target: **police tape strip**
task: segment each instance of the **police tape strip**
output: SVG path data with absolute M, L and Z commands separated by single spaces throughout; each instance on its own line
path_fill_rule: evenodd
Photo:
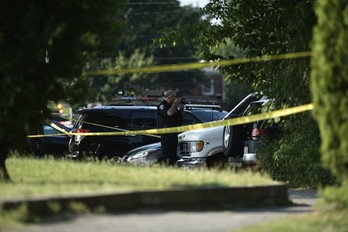
M 69 132 L 65 133 L 54 134 L 50 134 L 42 135 L 44 134 L 34 135 L 28 135 L 27 138 L 35 138 L 50 137 L 64 136 L 68 135 Z
M 177 133 L 190 130 L 223 126 L 231 126 L 249 123 L 268 119 L 272 119 L 290 115 L 312 110 L 313 108 L 313 103 L 289 108 L 260 114 L 246 116 L 218 121 L 214 122 L 202 123 L 190 125 L 175 127 L 155 129 L 143 130 L 132 131 L 114 132 L 75 133 L 67 132 L 63 130 L 57 126 L 52 125 L 56 129 L 62 132 L 66 135 L 95 136 L 107 136 L 124 135 L 128 136 L 141 135 L 150 135 L 172 133 Z M 43 135 L 33 135 L 29 137 L 40 137 Z
M 54 125 L 52 122 L 48 123 L 62 134 L 40 135 L 28 135 L 27 138 L 62 136 L 68 135 L 95 136 L 101 136 L 124 135 L 131 136 L 139 134 L 144 134 L 155 137 L 159 134 L 182 132 L 188 130 L 198 129 L 219 126 L 231 126 L 256 121 L 274 118 L 307 111 L 313 109 L 313 105 L 311 104 L 281 110 L 257 115 L 247 116 L 231 119 L 216 122 L 195 124 L 193 125 L 184 126 L 168 128 L 156 129 L 133 131 L 113 132 L 85 133 L 75 133 L 67 132 L 59 127 Z M 311 56 L 311 52 L 298 52 L 278 55 L 235 59 L 218 61 L 210 63 L 194 63 L 157 66 L 147 67 L 131 68 L 121 69 L 105 70 L 89 71 L 81 73 L 86 76 L 99 75 L 108 75 L 134 73 L 146 73 L 169 72 L 184 70 L 197 69 L 214 66 L 225 66 L 256 62 L 263 62 L 275 60 L 291 59 L 307 57 Z
M 37 135 L 29 135 L 26 137 L 30 138 L 34 138 L 49 137 L 66 136 L 68 135 L 69 136 L 76 134 L 80 135 L 80 133 L 72 133 L 65 130 L 58 126 L 54 123 L 48 120 L 46 120 L 46 124 L 47 123 L 53 128 L 62 133 L 56 134 L 51 134 L 41 135 L 43 134 Z M 113 129 L 115 130 L 115 128 L 103 125 L 101 125 L 93 123 L 85 122 L 86 123 L 97 126 L 106 128 Z M 159 138 L 161 137 L 159 135 L 155 135 L 149 134 L 148 136 Z M 132 131 L 121 129 L 118 128 L 117 130 L 120 131 L 126 132 L 130 132 Z M 131 136 L 136 136 L 134 135 L 128 135 Z
M 226 66 L 256 62 L 263 62 L 275 60 L 293 59 L 297 58 L 310 57 L 312 52 L 307 51 L 305 52 L 300 52 L 290 53 L 278 55 L 268 55 L 260 57 L 244 58 L 233 59 L 227 60 L 223 60 L 211 62 L 200 63 L 194 62 L 195 63 L 178 64 L 155 66 L 142 67 L 119 69 L 102 70 L 90 71 L 86 71 L 81 74 L 85 76 L 104 75 L 126 74 L 135 73 L 151 73 L 168 72 L 172 72 L 176 71 L 185 70 L 199 69 L 214 66 Z
M 60 132 L 62 133 L 58 134 L 50 134 L 40 135 L 42 134 L 38 135 L 28 135 L 27 138 L 33 138 L 48 137 L 65 136 L 69 134 L 69 132 L 61 128 L 54 123 L 48 120 L 46 120 L 47 125 L 48 124 L 55 129 Z

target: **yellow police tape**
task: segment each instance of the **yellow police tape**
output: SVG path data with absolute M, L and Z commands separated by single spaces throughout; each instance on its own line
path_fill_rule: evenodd
M 71 136 L 71 135 L 90 136 L 108 136 L 123 135 L 127 136 L 142 135 L 150 135 L 172 133 L 177 133 L 190 130 L 198 129 L 215 127 L 220 126 L 230 126 L 244 124 L 263 120 L 276 118 L 290 115 L 312 110 L 314 105 L 312 104 L 308 104 L 289 108 L 270 112 L 259 114 L 240 117 L 228 119 L 212 122 L 204 123 L 175 127 L 155 129 L 141 130 L 133 131 L 111 132 L 98 132 L 82 133 L 78 133 L 68 132 L 55 125 L 51 122 L 51 126 L 64 134 L 57 134 L 52 136 L 66 135 Z M 43 137 L 47 135 L 30 135 L 29 138 L 38 137 Z
M 83 133 L 74 133 L 65 131 L 51 122 L 49 123 L 52 127 L 61 132 L 61 134 L 39 135 L 29 135 L 28 138 L 43 137 L 80 135 L 83 136 L 104 136 L 123 135 L 132 136 L 142 134 L 156 137 L 156 134 L 174 133 L 189 130 L 221 126 L 229 126 L 247 123 L 250 122 L 257 121 L 285 116 L 314 109 L 312 104 L 307 105 L 299 106 L 267 113 L 242 117 L 215 122 L 197 124 L 177 127 L 157 129 L 143 130 L 133 131 L 111 132 Z M 312 56 L 310 51 L 305 52 L 299 52 L 276 55 L 269 55 L 260 57 L 244 58 L 235 59 L 201 63 L 193 62 L 195 63 L 178 64 L 158 66 L 133 68 L 89 71 L 81 73 L 86 76 L 99 75 L 112 75 L 117 74 L 140 73 L 174 72 L 173 71 L 197 69 L 213 66 L 225 66 L 256 62 L 263 62 L 275 60 L 292 59 Z
M 226 66 L 256 62 L 262 62 L 276 60 L 291 59 L 307 57 L 312 56 L 310 51 L 305 52 L 299 52 L 291 53 L 276 55 L 270 56 L 272 55 L 261 56 L 263 57 L 242 58 L 226 60 L 222 60 L 211 62 L 199 63 L 195 62 L 191 63 L 166 65 L 158 66 L 141 67 L 120 69 L 99 70 L 93 71 L 88 71 L 81 73 L 85 76 L 104 75 L 126 74 L 135 73 L 152 73 L 167 72 L 171 72 L 183 70 L 188 70 L 204 68 L 213 66 L 220 66 L 218 67 Z

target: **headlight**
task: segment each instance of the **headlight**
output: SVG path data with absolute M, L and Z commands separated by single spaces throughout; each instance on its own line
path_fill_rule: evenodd
M 199 152 L 203 150 L 204 146 L 204 141 L 199 141 L 195 142 L 190 142 L 190 151 L 193 152 Z

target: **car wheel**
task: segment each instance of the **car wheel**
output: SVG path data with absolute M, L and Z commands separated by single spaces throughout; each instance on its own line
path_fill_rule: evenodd
M 225 156 L 229 157 L 233 157 L 242 156 L 243 154 L 243 148 L 242 144 L 243 140 L 243 135 L 242 130 L 243 132 L 243 127 L 242 125 L 239 125 L 235 126 L 225 126 L 223 130 L 223 136 L 222 145 Z
M 96 157 L 101 160 L 104 159 L 117 159 L 123 157 L 126 153 L 127 151 L 131 149 L 131 147 L 126 147 L 121 144 L 113 146 L 109 144 L 107 145 L 103 144 L 99 144 L 97 147 L 96 151 L 94 152 Z

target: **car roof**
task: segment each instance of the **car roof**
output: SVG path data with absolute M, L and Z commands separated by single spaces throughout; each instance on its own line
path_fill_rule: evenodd
M 220 110 L 222 109 L 220 105 L 215 105 L 199 104 L 185 104 L 185 109 L 191 110 L 194 109 L 211 109 Z
M 157 108 L 157 106 L 147 106 L 143 105 L 131 106 L 121 106 L 117 105 L 119 106 L 97 106 L 94 108 L 86 108 L 78 110 L 78 113 L 92 112 L 96 112 L 118 110 L 156 110 Z M 211 105 L 196 105 L 192 108 L 185 108 L 186 111 L 211 111 L 213 110 L 218 111 L 222 111 L 221 107 L 216 105 L 217 106 L 212 107 Z
M 216 112 L 220 112 L 225 111 L 220 108 L 194 108 L 192 109 L 185 109 L 185 111 L 198 112 L 196 111 L 205 112 L 210 112 L 214 111 Z
M 155 110 L 158 108 L 155 106 L 98 106 L 94 108 L 86 108 L 78 110 L 79 113 L 92 112 L 106 111 L 121 110 L 145 110 Z

